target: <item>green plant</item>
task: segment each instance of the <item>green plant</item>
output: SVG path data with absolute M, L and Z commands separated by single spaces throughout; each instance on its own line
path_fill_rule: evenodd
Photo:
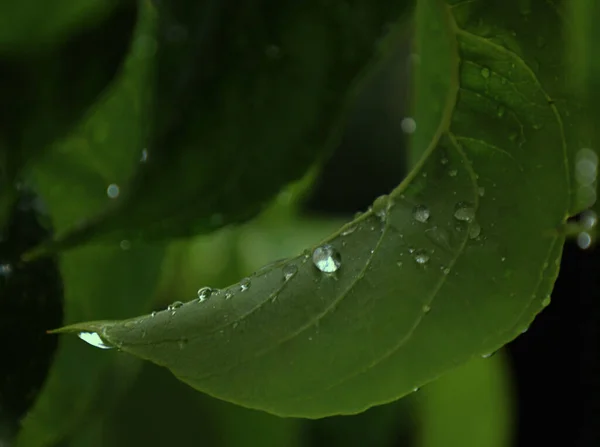
M 338 139 L 349 106 L 366 81 L 397 45 L 412 4 L 397 1 L 281 2 L 258 0 L 232 8 L 223 1 L 162 3 L 157 6 L 148 1 L 109 3 L 89 0 L 86 7 L 56 1 L 56 24 L 23 39 L 19 25 L 1 38 L 2 94 L 16 111 L 0 127 L 3 223 L 9 222 L 19 179 L 28 182 L 46 202 L 57 236 L 22 254 L 24 264 L 60 252 L 66 326 L 54 332 L 75 332 L 100 347 L 112 347 L 170 369 L 182 381 L 211 396 L 276 415 L 313 418 L 355 413 L 401 398 L 469 360 L 495 352 L 526 329 L 550 300 L 565 237 L 575 232 L 593 236 L 594 214 L 573 225 L 566 220 L 595 205 L 597 156 L 594 149 L 595 85 L 600 77 L 592 52 L 597 38 L 592 24 L 594 1 L 514 0 L 417 0 L 414 6 L 414 114 L 404 123 L 410 135 L 409 174 L 396 189 L 374 201 L 372 207 L 319 242 L 322 231 L 309 232 L 306 251 L 294 256 L 284 249 L 270 260 L 285 256 L 239 281 L 244 260 L 237 250 L 253 227 L 231 230 L 228 226 L 271 213 L 273 235 L 282 225 L 290 225 L 294 207 Z M 93 408 L 111 408 L 138 373 L 139 362 L 99 354 L 72 337 L 62 337 L 44 389 L 23 424 L 17 445 L 53 445 L 81 429 Z M 189 295 L 189 289 L 165 290 L 158 282 L 161 265 L 172 265 L 171 279 L 183 266 L 163 263 L 167 241 L 215 232 L 209 264 L 225 263 L 230 271 L 213 276 L 234 285 L 221 288 L 198 277 L 198 298 Z M 291 189 L 292 203 L 283 206 L 274 198 L 287 184 L 303 179 Z M 98 53 L 84 51 L 108 35 L 117 42 Z M 156 293 L 172 302 L 167 309 L 151 312 Z M 109 398 L 97 400 L 108 376 L 111 380 Z M 15 14 L 19 6 L 1 6 L 0 15 Z M 171 243 L 168 259 L 177 259 L 177 243 Z M 73 65 L 73 80 L 62 73 Z M 78 13 L 81 26 L 72 25 Z

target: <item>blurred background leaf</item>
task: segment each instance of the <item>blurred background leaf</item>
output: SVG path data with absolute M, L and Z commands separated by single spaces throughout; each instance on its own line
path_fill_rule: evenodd
M 313 163 L 328 156 L 339 138 L 342 121 L 360 86 L 371 75 L 383 58 L 399 45 L 402 25 L 412 2 L 357 2 L 350 7 L 342 2 L 324 5 L 319 1 L 298 3 L 263 0 L 231 7 L 224 2 L 162 3 L 158 5 L 159 27 L 152 45 L 156 47 L 158 68 L 154 101 L 153 131 L 148 143 L 147 162 L 125 194 L 120 206 L 63 235 L 49 249 L 54 250 L 97 239 L 151 239 L 185 236 L 213 230 L 229 223 L 242 222 L 256 215 L 281 187 L 303 175 Z

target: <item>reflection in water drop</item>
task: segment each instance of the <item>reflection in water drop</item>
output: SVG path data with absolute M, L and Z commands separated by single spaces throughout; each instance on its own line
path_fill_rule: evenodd
M 207 300 L 212 295 L 213 291 L 211 287 L 201 287 L 197 292 L 197 294 L 199 302 L 203 302 Z
M 407 117 L 402 119 L 401 124 L 401 128 L 404 133 L 411 134 L 415 132 L 416 130 L 416 122 L 413 118 L 409 117 Z
M 327 244 L 319 247 L 314 250 L 312 257 L 313 262 L 316 267 L 321 271 L 327 273 L 332 273 L 338 270 L 341 266 L 341 256 L 339 252 L 332 246 Z
M 415 260 L 418 264 L 424 265 L 428 262 L 430 258 L 426 251 L 422 249 L 420 249 L 414 251 L 413 256 Z
M 283 267 L 282 272 L 284 277 L 284 281 L 287 281 L 291 279 L 296 274 L 298 269 L 297 269 L 296 265 L 292 264 L 288 264 Z
M 455 206 L 454 216 L 457 220 L 465 222 L 470 222 L 474 219 L 475 215 L 475 209 L 473 205 L 467 202 L 458 202 Z
M 426 206 L 422 205 L 418 205 L 414 207 L 413 212 L 413 218 L 417 221 L 422 223 L 426 223 L 428 220 L 430 216 L 430 212 L 428 208 Z
M 98 348 L 103 349 L 113 349 L 114 347 L 101 338 L 100 335 L 95 332 L 81 332 L 77 334 L 79 338 L 91 345 Z
M 107 188 L 106 192 L 108 197 L 112 199 L 114 199 L 118 197 L 120 193 L 120 189 L 118 185 L 116 184 L 110 184 Z

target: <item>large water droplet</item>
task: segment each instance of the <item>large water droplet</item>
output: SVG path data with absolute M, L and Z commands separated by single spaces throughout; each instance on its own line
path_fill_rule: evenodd
M 467 202 L 458 202 L 455 207 L 454 217 L 459 221 L 470 222 L 474 219 L 475 215 L 475 209 L 473 205 Z
M 413 256 L 415 260 L 418 264 L 424 265 L 428 262 L 430 258 L 426 250 L 422 249 L 418 249 L 413 252 Z
M 107 188 L 106 192 L 108 197 L 112 199 L 114 199 L 118 197 L 120 193 L 120 189 L 118 185 L 116 184 L 110 184 Z
M 312 258 L 314 265 L 321 271 L 327 273 L 332 273 L 338 270 L 341 266 L 341 254 L 332 246 L 327 244 L 317 248 L 313 251 Z
M 245 278 L 241 280 L 240 285 L 240 291 L 243 292 L 249 289 L 251 284 L 251 280 L 249 278 Z
M 413 212 L 413 218 L 417 221 L 422 223 L 426 223 L 428 220 L 430 216 L 430 212 L 428 208 L 426 206 L 422 205 L 418 205 L 414 207 Z
M 296 274 L 298 269 L 297 269 L 296 265 L 292 264 L 288 264 L 283 267 L 282 273 L 283 271 L 284 281 L 288 281 L 289 280 Z
M 105 341 L 100 335 L 95 332 L 81 332 L 77 334 L 79 338 L 91 345 L 98 348 L 103 349 L 113 349 L 114 347 Z
M 213 291 L 211 287 L 203 287 L 199 289 L 197 293 L 199 301 L 202 302 L 206 301 L 212 295 Z
M 578 246 L 582 249 L 587 249 L 591 246 L 592 242 L 592 238 L 589 232 L 580 232 L 577 236 L 577 242 Z

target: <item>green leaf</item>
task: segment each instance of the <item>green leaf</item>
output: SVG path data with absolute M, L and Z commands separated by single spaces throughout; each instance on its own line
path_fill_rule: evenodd
M 75 2 L 68 0 L 52 0 L 41 2 L 37 0 L 24 0 L 17 2 L 1 2 L 0 7 L 0 51 L 17 51 L 30 50 L 35 46 L 49 46 L 56 41 L 93 23 L 105 18 L 118 3 L 116 0 L 82 0 Z
M 437 0 L 420 0 L 417 26 L 428 23 L 429 39 L 449 39 L 453 46 L 452 94 L 441 97 L 443 113 L 425 156 L 402 184 L 387 197 L 377 199 L 371 209 L 324 241 L 340 254 L 341 264 L 334 273 L 323 273 L 314 263 L 316 245 L 301 255 L 267 267 L 202 302 L 176 303 L 165 311 L 128 320 L 80 323 L 62 331 L 96 331 L 109 345 L 169 368 L 179 379 L 204 392 L 241 405 L 287 416 L 319 417 L 360 412 L 369 407 L 397 399 L 475 356 L 491 353 L 520 334 L 547 303 L 557 274 L 564 238 L 560 230 L 571 209 L 570 148 L 578 146 L 564 80 L 562 53 L 554 50 L 563 21 L 558 6 L 543 0 L 532 1 L 528 12 L 507 6 L 504 0 L 461 1 L 449 5 Z M 335 270 L 337 256 L 317 262 L 323 270 Z M 550 49 L 539 47 L 541 37 Z M 421 59 L 437 56 L 423 53 Z
M 337 141 L 342 118 L 356 91 L 397 39 L 398 34 L 391 25 L 399 22 L 409 3 L 401 1 L 372 3 L 364 0 L 350 6 L 341 1 L 324 6 L 320 1 L 304 3 L 263 0 L 228 8 L 224 2 L 187 2 L 178 4 L 166 2 L 159 9 L 157 89 L 155 93 L 153 131 L 149 141 L 147 162 L 117 208 L 58 238 L 52 249 L 66 248 L 89 240 L 106 239 L 149 239 L 190 235 L 210 231 L 229 223 L 242 222 L 256 215 L 285 184 L 297 179 Z
M 119 184 L 130 177 L 139 164 L 141 135 L 138 124 L 143 118 L 144 104 L 147 87 L 148 60 L 134 48 L 124 71 L 104 98 L 69 138 L 47 152 L 32 165 L 32 181 L 41 193 L 57 231 L 71 227 L 80 219 L 108 206 L 111 200 L 107 195 L 107 186 L 112 183 Z M 124 242 L 95 247 L 84 247 L 62 255 L 60 264 L 65 293 L 64 302 L 65 320 L 71 322 L 100 317 L 119 318 L 149 310 L 164 251 L 162 246 L 147 246 Z M 54 445 L 64 439 L 86 420 L 109 395 L 103 394 L 105 379 L 114 382 L 115 355 L 89 349 L 79 340 L 62 339 L 49 375 L 33 410 L 24 419 L 16 446 L 43 446 Z M 150 9 L 145 9 L 135 34 L 137 39 L 144 36 L 153 25 L 154 18 Z
M 417 446 L 422 447 L 508 447 L 513 445 L 513 431 L 516 420 L 512 397 L 514 392 L 509 379 L 509 367 L 504 354 L 497 354 L 490 358 L 473 360 L 426 386 L 416 396 L 416 411 L 421 417 Z
M 136 3 L 123 2 L 102 20 L 78 30 L 53 45 L 41 45 L 18 52 L 0 49 L 0 94 L 5 112 L 0 125 L 0 179 L 3 193 L 2 201 L 11 202 L 4 195 L 9 193 L 26 164 L 38 153 L 69 132 L 82 118 L 83 114 L 115 77 L 127 52 L 137 17 Z

